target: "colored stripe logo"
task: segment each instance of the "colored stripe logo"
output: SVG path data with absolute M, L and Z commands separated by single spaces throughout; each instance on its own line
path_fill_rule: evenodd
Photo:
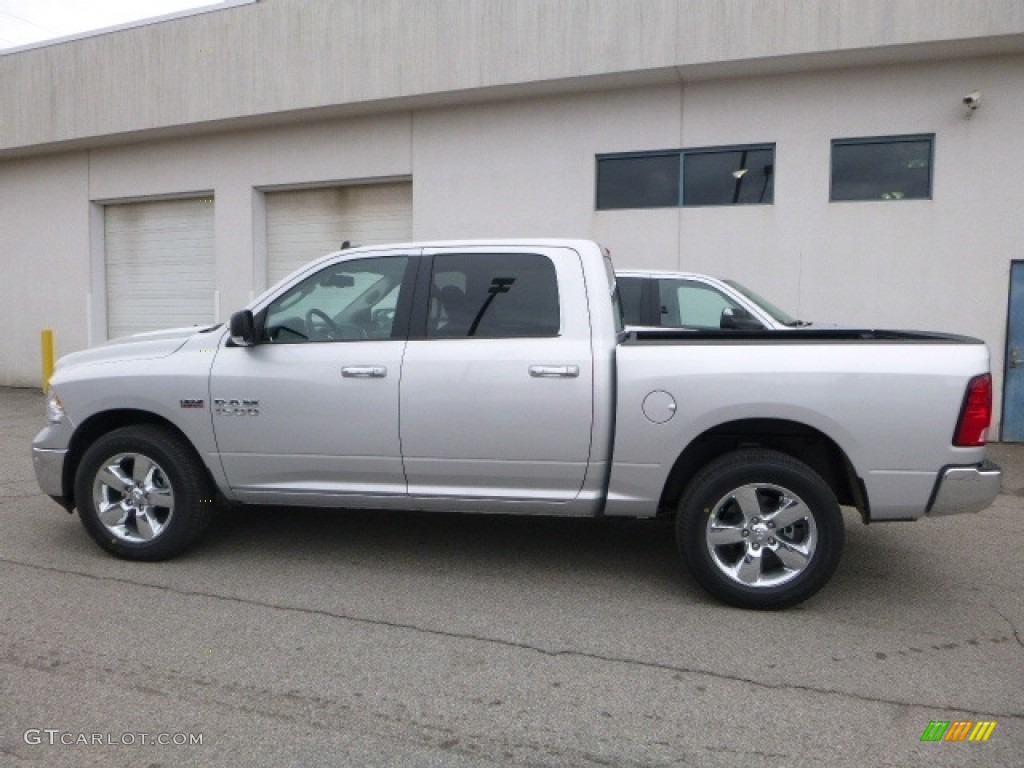
M 983 742 L 988 740 L 997 724 L 996 721 L 930 721 L 920 738 L 921 742 L 936 742 L 941 741 L 960 742 L 964 741 Z

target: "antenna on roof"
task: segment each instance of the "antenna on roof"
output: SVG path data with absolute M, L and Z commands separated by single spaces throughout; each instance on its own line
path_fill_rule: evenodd
M 348 249 L 352 247 L 350 241 L 348 240 L 344 240 L 340 246 L 340 250 L 344 250 Z

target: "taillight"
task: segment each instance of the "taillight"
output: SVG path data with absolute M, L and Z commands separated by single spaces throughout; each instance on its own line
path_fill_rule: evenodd
M 990 374 L 975 376 L 968 384 L 953 440 L 954 445 L 960 447 L 975 447 L 985 445 L 992 414 L 992 380 Z

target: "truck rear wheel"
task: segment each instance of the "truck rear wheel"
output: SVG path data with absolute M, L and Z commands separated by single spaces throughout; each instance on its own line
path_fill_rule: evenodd
M 75 481 L 75 497 L 82 522 L 88 532 L 102 548 L 122 558 L 149 561 L 168 559 L 186 550 L 205 529 L 212 515 L 213 495 L 210 480 L 190 445 L 173 431 L 156 425 L 139 425 L 117 429 L 101 437 L 86 451 L 78 468 Z
M 823 587 L 837 567 L 844 542 L 845 532 L 841 511 L 832 490 L 809 466 L 785 454 L 763 449 L 741 449 L 718 458 L 702 469 L 690 484 L 679 505 L 676 526 L 678 548 L 689 571 L 706 590 L 724 602 L 743 608 L 768 609 L 784 608 L 806 600 Z

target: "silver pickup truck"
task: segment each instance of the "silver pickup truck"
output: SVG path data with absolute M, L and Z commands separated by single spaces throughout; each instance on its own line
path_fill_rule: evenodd
M 101 547 L 121 557 L 150 561 L 175 556 L 194 542 L 211 519 L 216 493 L 240 503 L 581 516 L 673 517 L 682 558 L 698 582 L 723 601 L 748 608 L 779 608 L 807 599 L 824 585 L 837 566 L 845 538 L 840 505 L 856 507 L 866 523 L 983 510 L 999 492 L 1001 471 L 984 458 L 992 402 L 988 350 L 975 339 L 923 333 L 841 330 L 624 332 L 611 260 L 598 245 L 586 241 L 518 240 L 427 243 L 361 248 L 333 253 L 297 271 L 231 317 L 230 325 L 174 330 L 125 338 L 63 358 L 51 380 L 47 425 L 32 444 L 39 486 L 68 509 L 77 508 L 87 530 Z

